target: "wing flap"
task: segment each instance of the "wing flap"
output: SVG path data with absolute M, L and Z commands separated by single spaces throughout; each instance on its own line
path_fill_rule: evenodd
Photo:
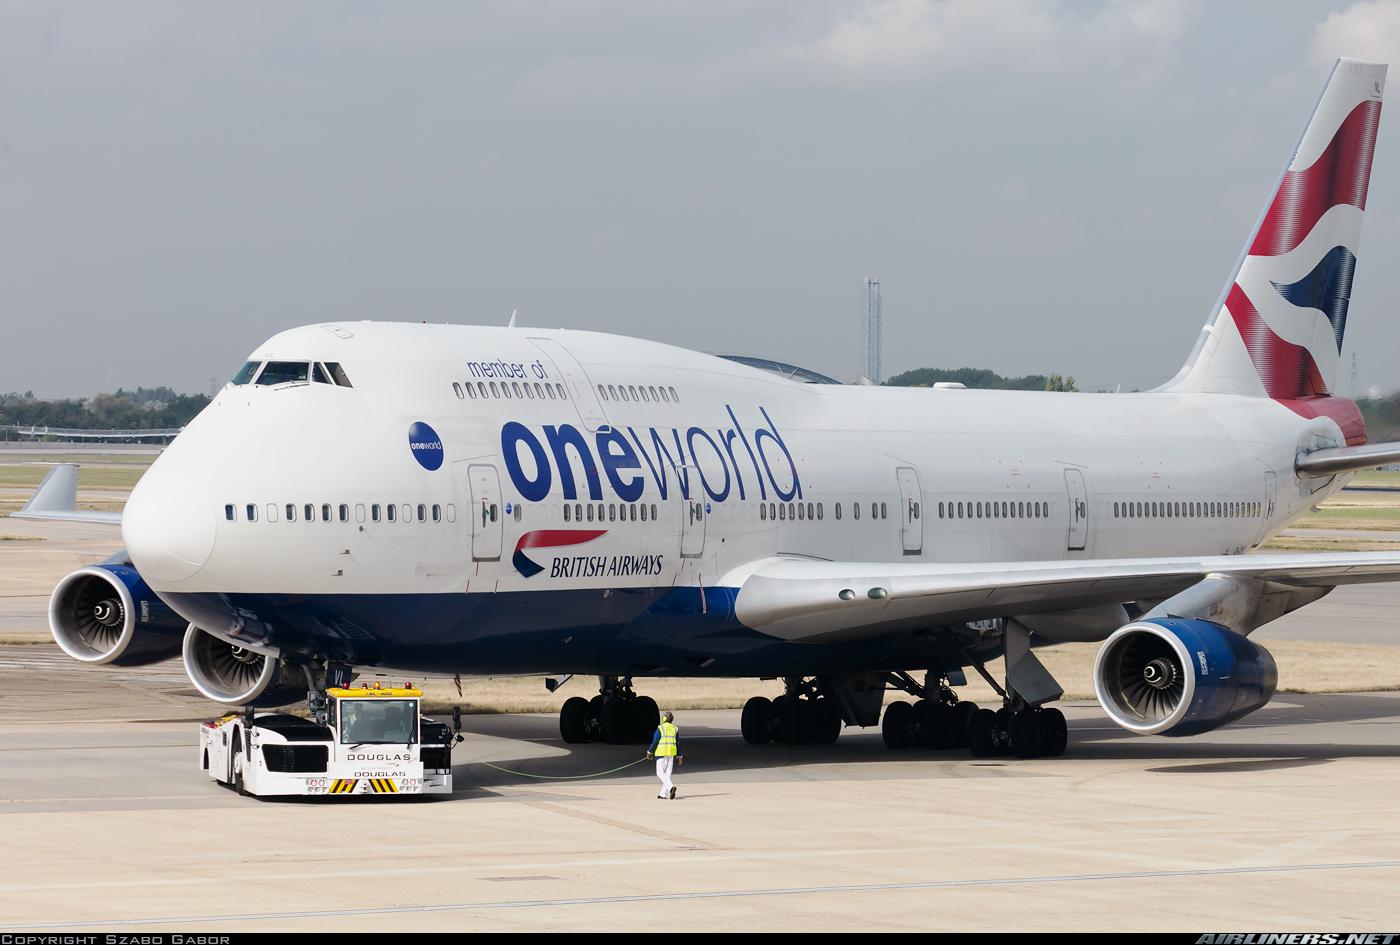
M 792 641 L 826 642 L 995 617 L 1006 617 L 1170 597 L 1211 574 L 1224 574 L 1301 587 L 1329 587 L 1344 584 L 1400 580 L 1400 552 L 1299 554 L 991 563 L 847 563 L 773 558 L 751 567 L 740 577 L 735 613 L 746 626 Z

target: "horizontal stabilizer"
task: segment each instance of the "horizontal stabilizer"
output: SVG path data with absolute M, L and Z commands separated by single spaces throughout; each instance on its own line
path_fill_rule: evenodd
M 1301 455 L 1296 462 L 1296 469 L 1300 475 L 1319 477 L 1332 475 L 1344 472 L 1376 468 L 1382 466 L 1400 463 L 1400 442 L 1388 442 L 1317 450 Z

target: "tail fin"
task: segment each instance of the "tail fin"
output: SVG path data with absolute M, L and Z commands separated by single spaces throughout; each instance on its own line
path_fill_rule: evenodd
M 1255 227 L 1211 318 L 1182 371 L 1163 389 L 1252 395 L 1290 402 L 1330 395 L 1336 387 L 1350 295 L 1380 113 L 1386 65 L 1339 59 L 1266 208 Z

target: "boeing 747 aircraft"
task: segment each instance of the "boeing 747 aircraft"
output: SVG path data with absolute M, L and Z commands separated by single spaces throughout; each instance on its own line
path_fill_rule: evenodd
M 1214 729 L 1264 706 L 1276 688 L 1275 662 L 1248 634 L 1344 583 L 1400 580 L 1400 554 L 1248 554 L 1344 484 L 1352 471 L 1400 460 L 1400 444 L 1369 444 L 1358 407 L 1334 393 L 1387 67 L 1339 61 L 1213 313 L 1177 377 L 1145 394 L 1073 394 L 845 386 L 803 371 L 595 332 L 377 322 L 318 324 L 271 337 L 146 472 L 120 517 L 125 551 L 62 579 L 49 606 L 53 637 L 75 660 L 124 665 L 182 654 L 192 682 L 208 698 L 227 705 L 280 704 L 359 674 L 596 676 L 599 691 L 567 700 L 559 721 L 566 741 L 640 742 L 655 724 L 656 704 L 633 693 L 632 680 L 650 676 L 782 678 L 785 696 L 749 700 L 741 721 L 747 741 L 834 742 L 844 725 L 880 725 L 891 748 L 968 746 L 976 754 L 1060 755 L 1067 746 L 1060 687 L 1036 656 L 1037 646 L 1101 640 L 1093 675 L 1099 702 L 1116 723 L 1138 734 L 1191 735 Z M 1004 654 L 1004 704 L 996 711 L 957 701 L 956 684 Z M 73 468 L 60 466 L 22 515 L 72 518 Z M 892 688 L 912 699 L 883 705 Z

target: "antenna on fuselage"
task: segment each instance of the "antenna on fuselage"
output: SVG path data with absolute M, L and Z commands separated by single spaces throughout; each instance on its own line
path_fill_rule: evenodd
M 512 328 L 516 327 L 516 318 L 518 309 L 513 309 L 507 326 L 508 328 Z

